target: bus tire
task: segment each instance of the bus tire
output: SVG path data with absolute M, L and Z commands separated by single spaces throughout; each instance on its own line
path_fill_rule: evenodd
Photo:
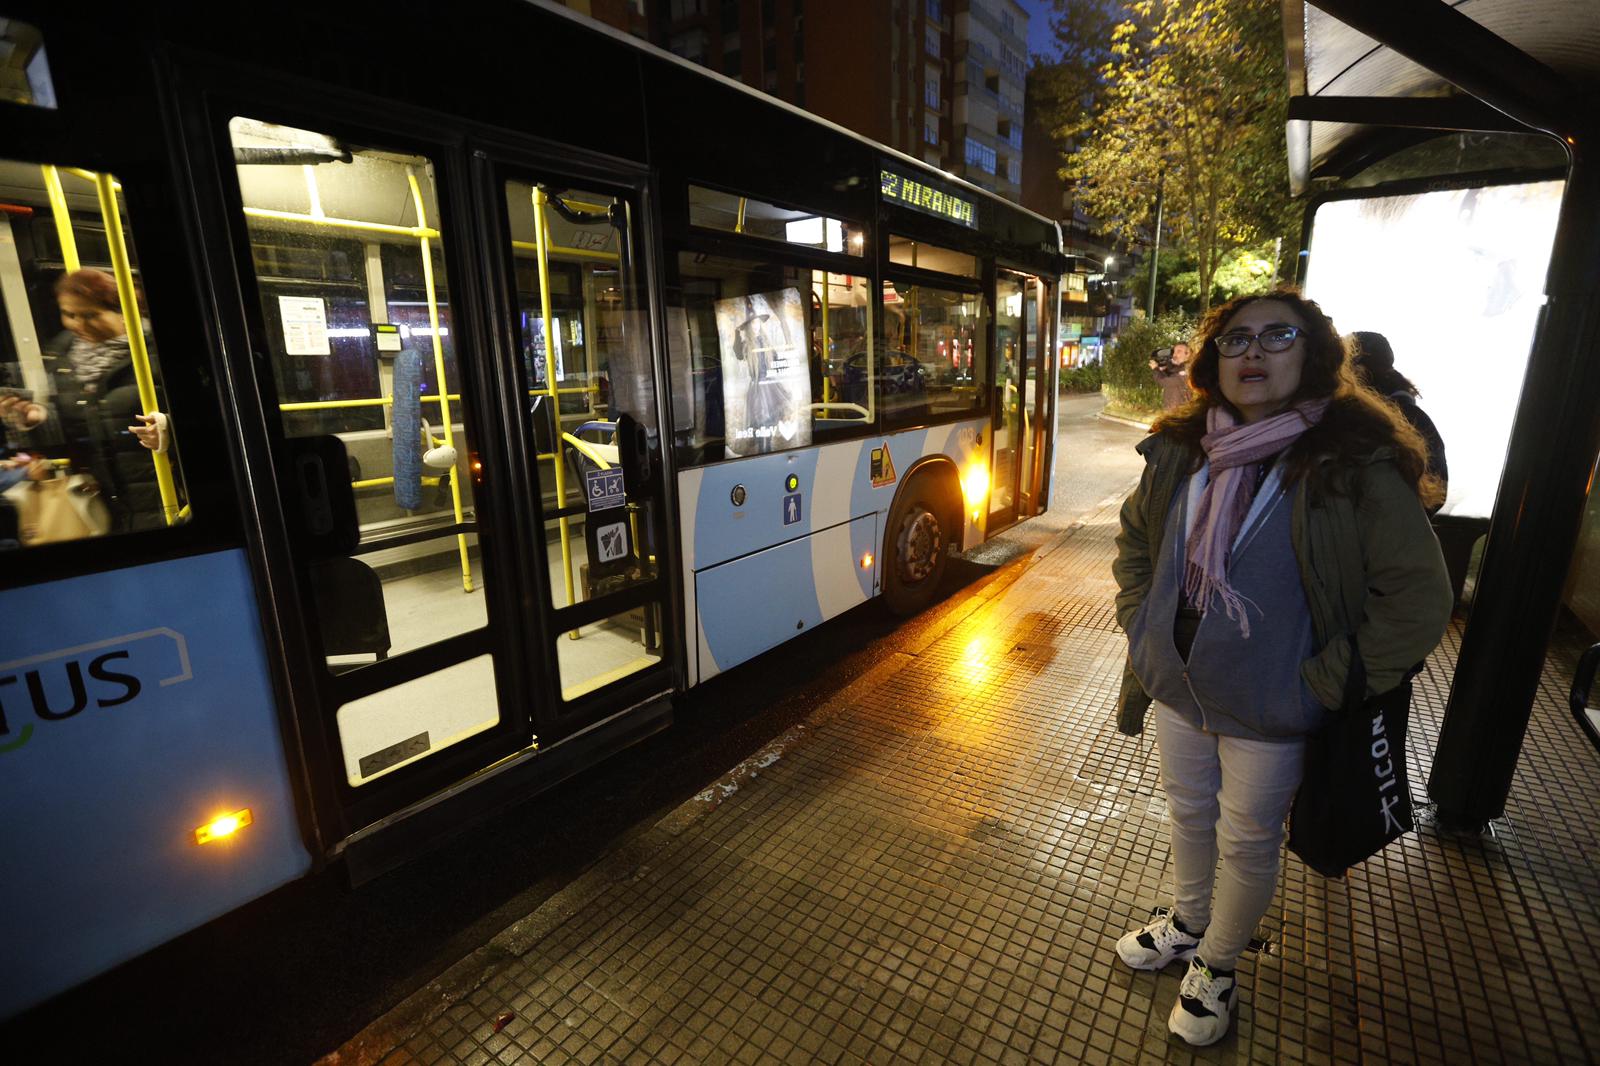
M 932 478 L 922 477 L 909 486 L 891 510 L 885 532 L 883 555 L 883 598 L 890 612 L 903 617 L 917 613 L 930 604 L 938 594 L 946 569 L 951 539 L 956 533 L 950 516 L 954 512 Z

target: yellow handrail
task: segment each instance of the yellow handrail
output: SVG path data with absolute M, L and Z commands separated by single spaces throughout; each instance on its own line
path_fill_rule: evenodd
M 352 481 L 352 488 L 360 489 L 392 485 L 396 479 L 392 476 L 388 476 Z M 423 485 L 437 486 L 443 478 L 435 476 L 424 476 L 419 479 Z
M 436 376 L 441 390 L 445 390 L 447 378 L 440 332 L 437 296 L 431 257 L 431 244 L 429 236 L 421 236 L 419 240 L 429 313 Z M 426 229 L 425 206 L 414 171 L 408 167 L 407 176 L 414 204 L 419 230 Z M 457 534 L 464 592 L 472 592 L 473 588 L 467 542 L 464 534 Z M 446 445 L 454 449 L 454 434 L 447 392 L 441 392 L 439 401 Z M 457 524 L 464 521 L 459 476 L 452 476 L 450 480 L 454 517 Z
M 438 230 L 421 225 L 411 227 L 324 216 L 320 217 L 303 213 L 281 211 L 261 208 L 246 207 L 243 212 L 249 217 L 320 227 L 343 228 L 391 234 L 425 240 L 438 238 L 442 235 Z
M 611 262 L 619 262 L 619 254 L 564 246 L 551 245 L 548 251 L 551 258 L 574 258 L 599 260 Z M 537 245 L 531 242 L 513 240 L 512 245 L 514 249 L 538 252 Z
M 157 414 L 159 409 L 129 258 L 112 181 L 106 174 L 96 174 L 95 182 L 125 326 L 142 412 L 147 415 Z M 179 520 L 179 506 L 169 458 L 165 453 L 152 451 L 151 455 L 166 524 L 170 526 Z
M 547 394 L 559 412 L 555 350 L 557 340 L 550 295 L 549 258 L 547 251 L 549 239 L 546 218 L 546 194 L 540 186 L 533 186 L 532 199 L 544 340 Z M 573 585 L 569 519 L 564 514 L 559 520 L 566 602 L 569 607 L 575 602 Z M 553 463 L 558 507 L 566 507 L 566 485 L 563 461 Z M 577 639 L 577 631 L 573 630 L 571 639 Z M 560 455 L 561 445 L 558 441 L 556 451 Z
M 62 248 L 63 259 L 66 272 L 71 273 L 78 271 L 81 265 L 72 228 L 70 213 L 61 184 L 58 169 L 51 165 L 42 165 L 41 169 L 59 242 Z
M 561 437 L 582 454 L 604 470 L 611 470 L 611 464 L 598 453 L 591 444 L 569 433 L 564 432 Z

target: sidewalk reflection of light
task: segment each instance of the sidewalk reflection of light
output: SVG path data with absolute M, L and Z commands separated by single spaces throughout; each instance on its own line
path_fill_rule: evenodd
M 955 668 L 955 677 L 973 687 L 978 687 L 992 680 L 993 676 L 993 638 L 987 635 L 980 635 L 969 641 L 963 651 L 961 658 Z
M 986 634 L 977 636 L 968 641 L 959 657 L 949 666 L 947 700 L 939 700 L 948 708 L 940 717 L 935 731 L 947 741 L 965 748 L 988 747 L 1000 733 L 1000 721 L 992 704 L 981 698 L 982 693 L 994 684 L 997 675 L 995 657 L 998 644 L 995 637 Z

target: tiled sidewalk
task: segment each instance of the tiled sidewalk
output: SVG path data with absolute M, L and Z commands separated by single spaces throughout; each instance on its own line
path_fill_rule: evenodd
M 384 1063 L 968 1063 L 1217 1061 L 1578 1062 L 1600 1058 L 1599 758 L 1577 735 L 1564 710 L 1565 677 L 1553 670 L 1541 691 L 1506 816 L 1485 839 L 1444 839 L 1427 827 L 1335 883 L 1286 858 L 1282 890 L 1260 932 L 1267 948 L 1240 961 L 1241 1007 L 1232 1033 L 1218 1046 L 1195 1054 L 1165 1031 L 1181 973 L 1133 973 L 1116 961 L 1113 939 L 1168 899 L 1166 818 L 1150 739 L 1118 735 L 1112 711 L 1125 643 L 1110 610 L 1115 509 L 1107 508 L 1052 544 L 1017 582 L 921 652 L 871 676 L 496 940 L 478 986 L 388 1053 Z M 1455 628 L 1418 681 L 1411 753 L 1414 792 L 1420 797 L 1460 635 Z

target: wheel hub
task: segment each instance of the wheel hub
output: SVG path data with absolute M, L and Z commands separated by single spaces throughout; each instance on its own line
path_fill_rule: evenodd
M 926 580 L 935 570 L 939 554 L 944 549 L 942 531 L 937 516 L 923 508 L 919 508 L 906 516 L 897 541 L 899 568 L 903 579 L 909 584 Z

